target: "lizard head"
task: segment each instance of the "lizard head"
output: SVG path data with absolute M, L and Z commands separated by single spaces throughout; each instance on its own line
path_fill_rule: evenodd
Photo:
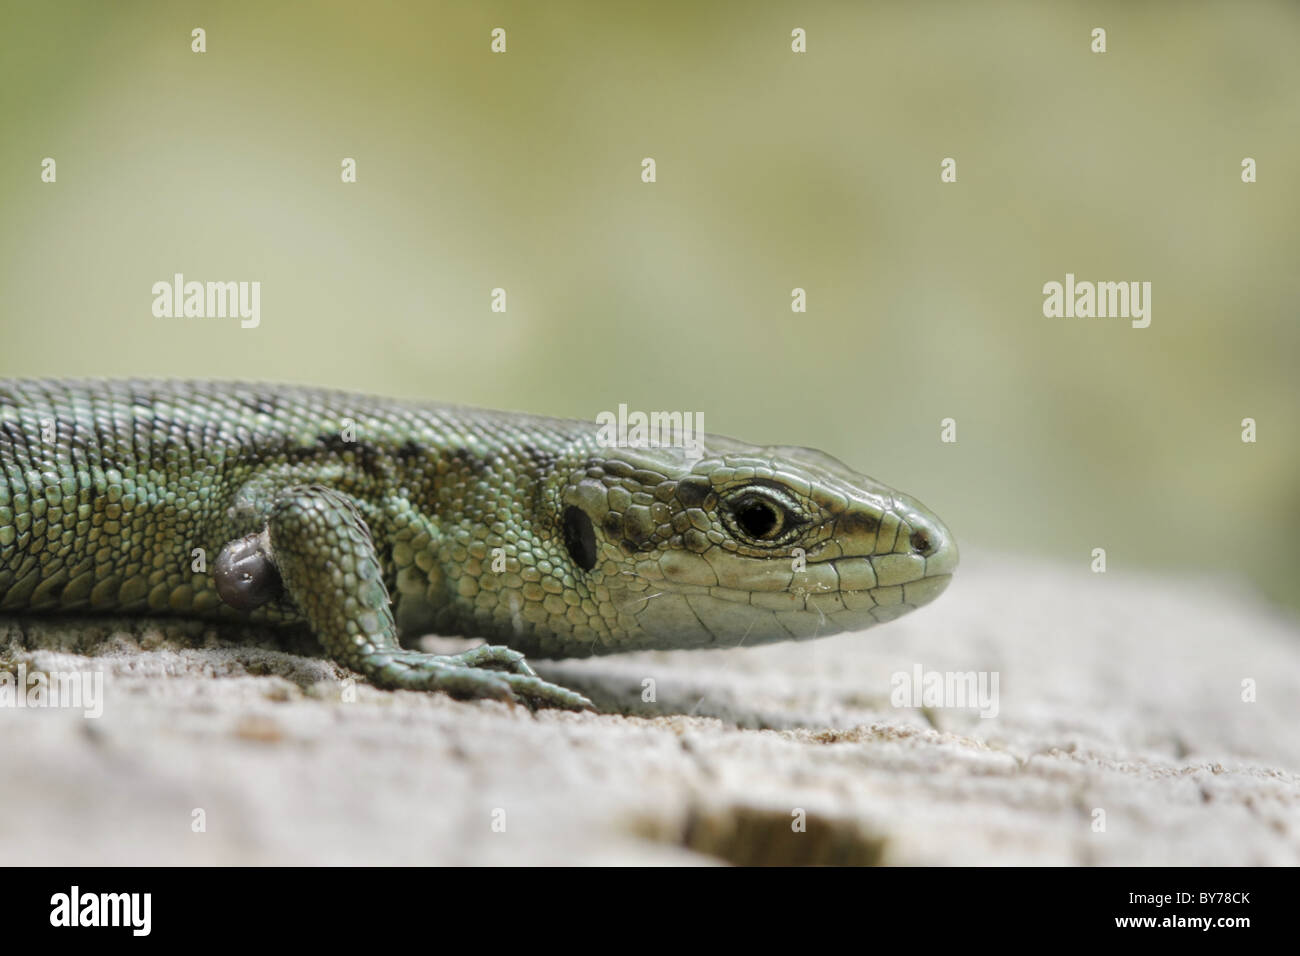
M 701 457 L 691 460 L 678 448 L 603 448 L 576 461 L 554 497 L 557 534 L 582 592 L 590 596 L 604 623 L 618 636 L 608 644 L 598 636 L 588 651 L 747 645 L 858 630 L 893 619 L 936 598 L 946 588 L 957 563 L 957 547 L 943 523 L 916 500 L 887 487 L 817 450 L 783 446 L 755 447 L 717 436 L 705 436 Z

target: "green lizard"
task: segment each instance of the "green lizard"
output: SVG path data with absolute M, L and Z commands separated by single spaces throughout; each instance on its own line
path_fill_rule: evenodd
M 287 386 L 172 381 L 0 381 L 0 613 L 158 613 L 309 625 L 329 656 L 383 687 L 424 689 L 574 708 L 591 707 L 583 696 L 538 678 L 523 656 L 581 656 L 631 650 L 716 647 L 815 637 L 885 622 L 934 599 L 946 588 L 957 562 L 956 546 L 944 525 L 921 504 L 810 448 L 752 446 L 720 436 L 703 436 L 702 458 L 677 447 L 607 447 L 596 424 Z M 497 640 L 454 657 L 404 648 L 398 638 L 437 632 Z

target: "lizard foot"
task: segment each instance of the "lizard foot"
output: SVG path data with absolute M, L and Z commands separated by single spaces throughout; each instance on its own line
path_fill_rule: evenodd
M 518 652 L 499 646 L 481 646 L 451 657 L 400 648 L 390 598 L 383 580 L 383 568 L 367 524 L 355 501 L 333 488 L 315 485 L 295 485 L 278 491 L 270 507 L 265 535 L 252 535 L 224 547 L 218 582 L 226 601 L 236 607 L 252 607 L 280 589 L 298 607 L 331 659 L 359 671 L 378 686 L 443 692 L 461 698 L 490 698 L 575 710 L 596 709 L 586 697 L 539 678 Z
M 596 710 L 594 706 L 585 696 L 538 678 L 519 653 L 503 647 L 481 646 L 456 656 L 441 656 L 412 651 L 381 651 L 368 656 L 363 662 L 363 671 L 377 684 L 393 688 L 440 691 L 459 698 L 488 698 L 575 710 Z M 492 669 L 496 667 L 510 667 L 509 671 Z
M 439 660 L 451 664 L 467 667 L 491 668 L 536 678 L 536 672 L 527 662 L 523 654 L 505 646 L 484 644 L 477 646 L 459 654 L 448 656 L 439 656 Z

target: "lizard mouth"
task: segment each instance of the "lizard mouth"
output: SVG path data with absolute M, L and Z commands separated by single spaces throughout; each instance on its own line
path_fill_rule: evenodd
M 879 621 L 890 620 L 902 613 L 930 604 L 947 589 L 954 575 L 945 572 L 917 578 L 900 583 L 856 588 L 836 588 L 802 585 L 796 581 L 786 588 L 776 591 L 750 591 L 738 588 L 700 588 L 691 590 L 734 603 L 742 603 L 777 612 L 804 611 L 829 615 L 850 612 L 881 610 L 881 615 L 875 615 Z M 896 612 L 885 614 L 885 610 L 897 608 Z
M 756 561 L 723 556 L 704 563 L 673 561 L 661 567 L 643 601 L 661 600 L 666 592 L 697 603 L 736 607 L 742 606 L 778 614 L 805 613 L 818 617 L 839 616 L 838 630 L 863 628 L 889 620 L 936 600 L 948 587 L 958 560 L 955 544 L 941 525 L 926 526 L 921 542 L 909 541 L 909 550 L 809 561 L 804 569 L 794 570 L 787 559 Z M 630 607 L 637 614 L 643 607 L 635 597 Z
M 896 619 L 936 599 L 947 587 L 953 575 L 947 572 L 924 576 L 902 584 L 853 589 L 822 589 L 794 584 L 780 590 L 749 590 L 737 587 L 667 584 L 625 606 L 649 635 L 672 639 L 682 647 L 722 647 L 808 639 L 862 630 Z

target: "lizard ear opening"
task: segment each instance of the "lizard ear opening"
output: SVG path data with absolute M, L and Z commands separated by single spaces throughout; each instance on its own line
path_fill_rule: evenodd
M 562 514 L 561 523 L 564 542 L 570 556 L 583 571 L 591 571 L 596 564 L 597 552 L 594 528 L 591 520 L 587 514 L 575 506 L 567 506 Z

